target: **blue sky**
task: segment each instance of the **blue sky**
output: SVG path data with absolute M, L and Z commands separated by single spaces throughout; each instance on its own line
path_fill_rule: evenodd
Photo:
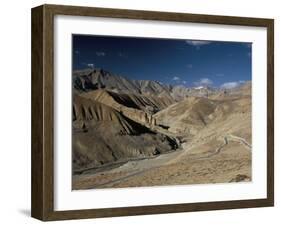
M 155 80 L 167 84 L 174 84 L 183 85 L 188 87 L 205 85 L 219 87 L 230 87 L 235 86 L 251 79 L 252 68 L 251 65 L 251 43 L 209 41 L 174 39 L 137 38 L 131 37 L 97 36 L 77 35 L 73 35 L 72 43 L 73 45 L 73 70 L 95 67 L 104 69 L 111 72 L 131 79 L 148 80 Z

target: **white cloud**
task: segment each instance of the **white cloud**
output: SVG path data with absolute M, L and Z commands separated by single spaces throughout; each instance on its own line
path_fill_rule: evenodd
M 171 79 L 174 81 L 179 81 L 181 79 L 179 77 L 175 76 Z
M 237 87 L 242 83 L 238 82 L 228 82 L 221 85 L 222 90 L 223 89 L 232 89 Z
M 187 84 L 187 82 L 186 81 L 182 81 L 183 84 Z
M 196 46 L 200 46 L 199 47 L 203 45 L 207 45 L 211 43 L 210 41 L 203 41 L 195 40 L 197 41 L 193 40 L 186 40 L 186 43 L 190 45 Z
M 200 86 L 209 86 L 213 84 L 213 81 L 208 78 L 201 78 L 199 81 L 195 82 L 195 85 Z
M 95 65 L 92 63 L 87 64 L 88 67 L 94 68 Z
M 96 54 L 96 55 L 100 57 L 104 57 L 106 54 L 106 53 L 101 51 L 97 51 Z

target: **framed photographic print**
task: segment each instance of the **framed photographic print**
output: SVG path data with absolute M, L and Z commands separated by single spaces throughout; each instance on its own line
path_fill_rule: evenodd
M 51 5 L 43 5 L 32 9 L 32 216 L 45 221 L 54 220 L 106 217 L 241 208 L 273 206 L 274 200 L 274 23 L 272 19 L 251 18 L 98 8 Z

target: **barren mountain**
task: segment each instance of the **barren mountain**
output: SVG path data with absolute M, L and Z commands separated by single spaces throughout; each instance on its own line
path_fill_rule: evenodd
M 73 72 L 73 79 L 74 89 L 80 92 L 104 88 L 110 90 L 117 92 L 128 93 L 133 93 L 147 95 L 153 95 L 163 97 L 167 97 L 171 99 L 169 87 L 160 83 L 161 82 L 146 80 L 132 80 L 128 79 L 123 76 L 116 75 L 106 71 L 102 69 L 87 69 Z
M 187 88 L 183 86 L 164 85 L 157 81 L 131 80 L 97 68 L 73 72 L 73 189 L 80 189 L 114 187 L 122 187 L 204 183 L 247 181 L 251 180 L 251 83 L 247 82 L 232 89 L 217 89 L 209 87 L 199 87 Z
M 187 87 L 180 85 L 176 85 L 178 86 L 171 86 L 170 89 L 171 96 L 175 99 L 173 100 L 179 101 L 186 97 L 190 95 L 190 89 L 186 88 Z
M 85 69 L 87 70 L 73 71 L 73 84 L 74 92 L 78 93 L 90 91 L 98 89 L 103 89 L 110 90 L 116 93 L 125 93 L 143 95 L 150 97 L 160 97 L 164 99 L 170 100 L 179 101 L 183 99 L 188 96 L 196 96 L 205 97 L 216 92 L 217 91 L 209 87 L 202 87 L 188 88 L 184 86 L 180 85 L 166 85 L 161 83 L 157 81 L 145 80 L 132 80 L 128 79 L 123 76 L 116 75 L 106 71 L 102 69 Z
M 173 99 L 166 98 L 152 95 L 144 95 L 132 93 L 126 93 L 110 91 L 110 90 L 99 89 L 94 91 L 88 92 L 81 94 L 83 96 L 87 98 L 99 101 L 108 105 L 117 108 L 120 112 L 120 108 L 123 107 L 138 109 L 148 113 L 154 113 L 167 107 L 175 102 Z
M 213 113 L 214 113 L 218 104 L 217 102 L 210 100 L 206 98 L 194 97 L 188 97 L 180 102 L 176 103 L 157 113 L 153 116 L 156 118 L 156 123 L 168 128 L 169 131 L 176 133 L 189 135 L 193 135 L 197 133 L 201 129 L 214 119 Z
M 233 89 L 230 91 L 232 95 L 243 96 L 251 96 L 252 86 L 251 82 L 246 82 L 242 84 L 234 89 Z
M 85 69 L 87 70 L 75 71 L 73 74 L 73 81 L 74 87 L 76 90 L 83 91 L 93 90 L 101 88 L 106 88 L 112 90 L 117 90 L 117 91 L 121 90 L 125 92 L 139 92 L 139 87 L 134 84 L 134 82 L 123 77 L 116 75 L 114 75 L 102 69 Z
M 95 168 L 102 165 L 127 161 L 131 159 L 148 157 L 175 150 L 177 145 L 173 138 L 160 134 L 155 133 L 148 128 L 132 120 L 121 114 L 116 110 L 108 106 L 96 101 L 87 99 L 80 96 L 75 95 L 73 99 L 73 171 L 78 172 L 87 168 Z
M 236 120 L 239 120 L 239 116 L 244 115 L 249 115 L 251 112 L 251 96 L 248 94 L 251 93 L 251 87 L 250 82 L 226 93 L 222 91 L 215 96 L 210 96 L 213 98 L 197 97 L 186 97 L 185 99 L 170 106 L 161 111 L 160 111 L 153 115 L 156 120 L 156 123 L 168 128 L 169 131 L 176 133 L 187 135 L 195 135 L 201 130 L 205 127 L 212 123 L 225 122 L 223 121 L 231 119 L 235 116 L 238 116 Z

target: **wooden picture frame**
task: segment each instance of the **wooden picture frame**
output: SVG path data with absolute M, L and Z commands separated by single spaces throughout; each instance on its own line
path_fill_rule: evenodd
M 143 11 L 116 9 L 99 8 L 68 6 L 52 5 L 43 5 L 32 9 L 32 123 L 32 196 L 31 209 L 32 217 L 45 221 L 58 220 L 92 218 L 122 216 L 152 214 L 157 214 L 181 212 L 244 208 L 274 206 L 274 23 L 273 19 L 250 18 L 177 13 Z M 54 106 L 53 102 L 54 96 L 54 15 L 68 15 L 77 16 L 119 18 L 149 20 L 213 24 L 224 25 L 233 25 L 263 27 L 267 29 L 267 161 L 267 198 L 261 199 L 257 199 L 195 203 L 184 203 L 164 205 L 144 206 L 113 208 L 87 209 L 81 209 L 65 211 L 54 211 L 54 155 L 53 150 Z

